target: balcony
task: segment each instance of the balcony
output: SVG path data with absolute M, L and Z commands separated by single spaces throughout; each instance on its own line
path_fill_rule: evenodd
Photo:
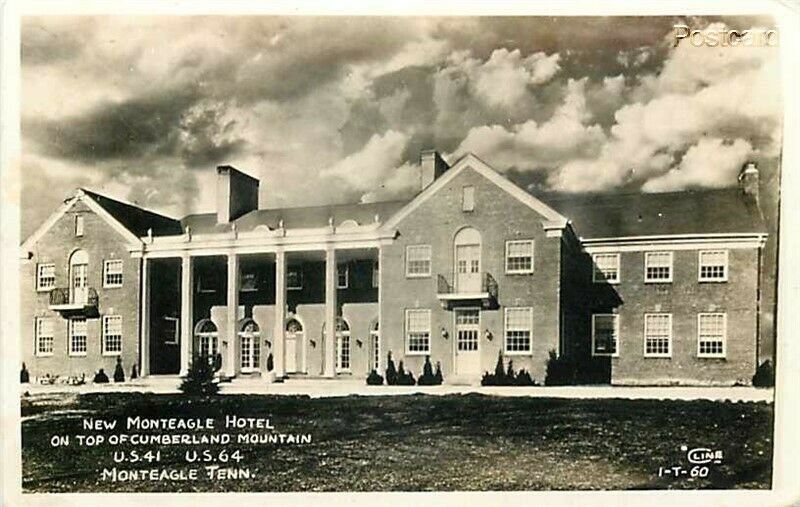
M 449 310 L 457 306 L 470 306 L 479 305 L 484 309 L 496 309 L 498 306 L 497 300 L 498 294 L 498 286 L 497 282 L 487 271 L 480 275 L 480 284 L 473 290 L 463 290 L 455 286 L 452 282 L 452 278 L 439 274 L 437 282 L 437 298 L 441 301 L 442 307 Z
M 49 296 L 49 309 L 61 313 L 64 317 L 74 316 L 96 317 L 98 314 L 98 305 L 99 299 L 98 294 L 94 288 L 86 288 L 84 294 L 70 293 L 70 289 L 66 288 L 55 288 L 50 291 Z

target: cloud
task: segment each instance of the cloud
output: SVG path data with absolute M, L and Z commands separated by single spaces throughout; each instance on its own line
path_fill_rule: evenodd
M 735 181 L 741 168 L 745 162 L 752 154 L 753 148 L 750 143 L 739 138 L 730 144 L 719 138 L 704 138 L 687 150 L 678 167 L 672 168 L 666 173 L 649 180 L 641 187 L 644 192 L 661 192 L 678 190 L 695 187 L 718 188 L 729 186 Z

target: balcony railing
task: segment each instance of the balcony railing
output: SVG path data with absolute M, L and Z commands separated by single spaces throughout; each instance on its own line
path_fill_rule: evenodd
M 459 304 L 464 305 L 479 302 L 484 309 L 496 308 L 499 288 L 497 282 L 490 273 L 486 272 L 481 274 L 481 282 L 478 291 L 474 290 L 457 287 L 457 284 L 452 283 L 452 277 L 439 274 L 437 280 L 437 297 L 441 302 L 443 307 L 449 309 Z
M 97 313 L 99 298 L 97 291 L 93 288 L 85 288 L 83 292 L 77 291 L 71 292 L 69 288 L 53 288 L 49 294 L 49 309 L 60 312 L 63 314 L 90 316 Z

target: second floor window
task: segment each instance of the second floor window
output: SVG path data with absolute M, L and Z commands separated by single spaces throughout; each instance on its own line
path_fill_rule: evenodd
M 645 252 L 645 282 L 672 282 L 672 271 L 673 257 L 672 252 Z
M 620 280 L 620 255 L 616 253 L 599 253 L 593 255 L 594 270 L 593 271 L 593 281 L 596 283 L 608 282 L 609 283 L 618 283 Z
M 699 281 L 723 282 L 727 281 L 728 271 L 728 254 L 727 250 L 708 250 L 699 252 Z
M 37 267 L 37 290 L 43 291 L 55 288 L 56 283 L 55 270 L 55 264 L 49 263 L 47 264 L 39 264 Z
M 337 289 L 347 289 L 349 285 L 349 266 L 346 264 L 338 264 L 337 267 Z
M 413 245 L 406 248 L 406 275 L 409 277 L 426 277 L 431 275 L 431 245 Z
M 533 264 L 534 244 L 533 240 L 517 240 L 506 242 L 506 273 L 511 274 L 524 274 L 533 272 Z
M 104 264 L 104 288 L 119 287 L 123 286 L 123 261 L 116 259 L 114 260 L 106 260 Z

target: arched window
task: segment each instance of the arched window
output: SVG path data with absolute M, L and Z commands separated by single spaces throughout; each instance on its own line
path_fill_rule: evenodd
M 212 357 L 216 355 L 218 351 L 218 327 L 209 319 L 203 319 L 196 324 L 194 332 L 197 353 L 201 355 Z
M 291 318 L 287 321 L 286 328 L 287 333 L 302 333 L 303 329 L 302 325 L 296 318 Z
M 238 334 L 240 342 L 240 367 L 243 372 L 250 372 L 258 370 L 260 359 L 260 328 L 254 320 L 248 318 L 240 321 Z

